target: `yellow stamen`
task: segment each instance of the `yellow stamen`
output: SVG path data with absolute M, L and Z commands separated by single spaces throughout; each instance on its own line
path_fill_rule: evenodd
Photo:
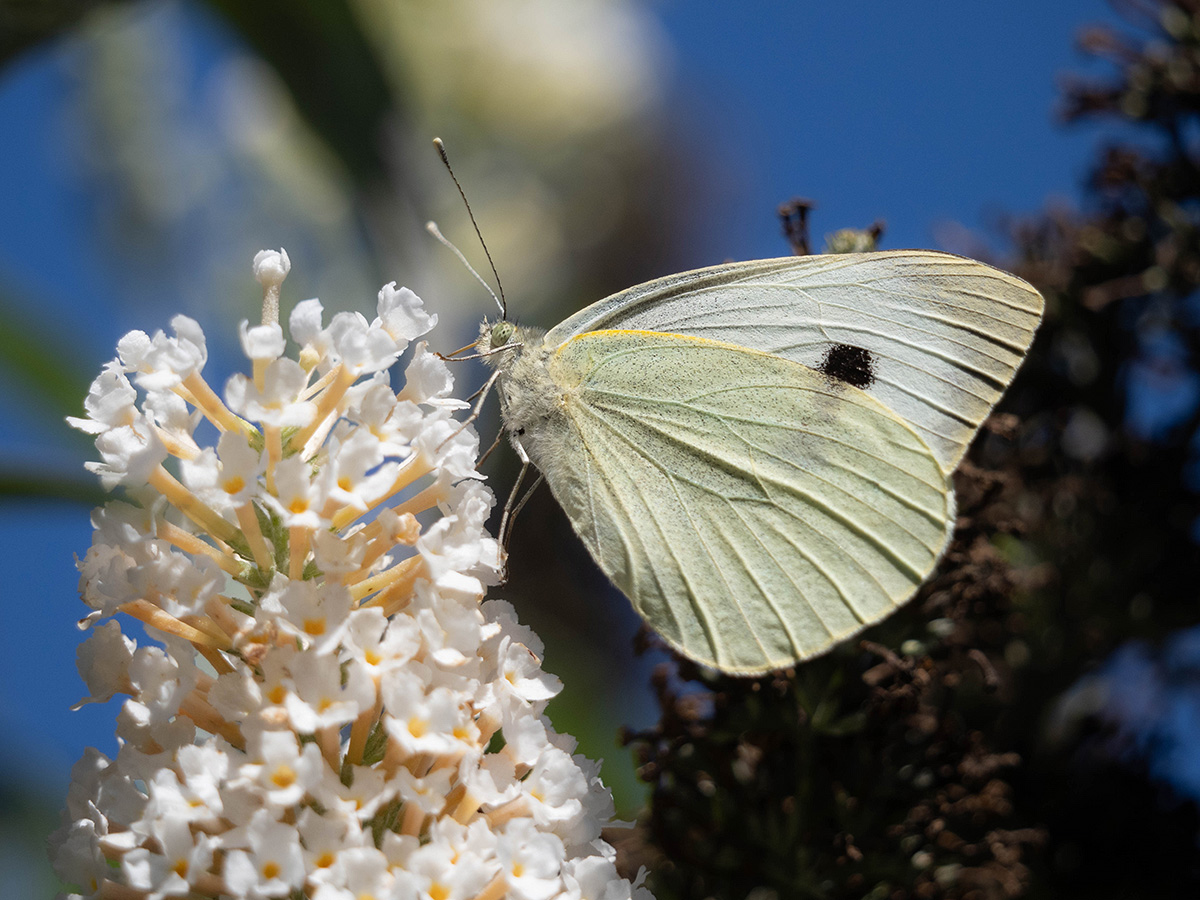
M 517 817 L 529 816 L 530 812 L 525 798 L 519 796 L 484 814 L 484 816 L 491 825 L 497 828 L 507 821 Z
M 197 444 L 188 436 L 179 434 L 150 423 L 157 437 L 171 455 L 184 460 L 194 460 L 200 456 L 201 451 Z
M 464 825 L 468 823 L 478 810 L 481 804 L 480 800 L 468 791 L 465 793 L 452 814 L 453 818 L 459 823 Z
M 303 629 L 304 633 L 310 636 L 317 637 L 323 635 L 326 630 L 326 621 L 322 618 L 319 619 L 309 618 L 304 620 L 303 625 Z
M 300 400 L 307 400 L 323 390 L 339 376 L 339 367 L 335 367 L 306 388 L 300 395 Z
M 412 590 L 416 580 L 427 575 L 427 568 L 420 556 L 414 556 L 400 565 L 407 566 L 407 571 L 390 586 L 362 604 L 363 607 L 379 606 L 386 617 L 390 617 L 407 606 L 411 599 Z
M 365 511 L 346 507 L 333 516 L 332 523 L 335 528 L 344 528 L 356 519 L 377 508 L 408 486 L 433 471 L 433 465 L 421 454 L 416 454 L 401 465 L 393 483 L 384 494 L 373 501 Z M 445 493 L 434 484 L 393 509 L 402 516 L 405 512 L 416 512 L 436 506 L 436 499 Z
M 340 730 L 336 727 L 327 727 L 317 731 L 316 738 L 324 759 L 332 771 L 337 772 L 341 767 L 341 739 Z
M 353 601 L 357 603 L 365 598 L 406 578 L 414 566 L 420 564 L 421 558 L 418 554 L 404 560 L 392 567 L 360 581 L 351 588 L 351 596 Z
M 105 879 L 99 885 L 99 897 L 103 900 L 145 900 L 147 892 L 119 884 Z
M 502 873 L 498 873 L 486 887 L 471 900 L 499 900 L 507 894 L 508 888 L 507 880 Z
M 133 617 L 165 633 L 180 637 L 198 646 L 205 646 L 220 649 L 230 649 L 232 645 L 228 638 L 220 639 L 182 621 L 145 599 L 139 599 L 122 604 L 119 609 Z
M 205 633 L 214 639 L 222 642 L 227 645 L 226 650 L 233 645 L 229 635 L 207 616 L 195 614 L 190 614 L 180 617 L 181 621 Z
M 270 361 L 265 359 L 254 359 L 252 363 L 252 374 L 254 386 L 261 395 L 265 385 L 265 377 Z
M 232 548 L 222 542 L 215 548 L 200 537 L 176 525 L 160 518 L 155 525 L 157 536 L 190 555 L 203 554 L 214 560 L 227 574 L 237 576 L 241 574 L 242 565 L 236 558 Z
M 228 543 L 236 537 L 237 529 L 204 503 L 160 465 L 151 474 L 148 480 L 149 484 L 157 490 L 174 506 L 182 513 L 206 531 Z
M 404 513 L 394 528 L 389 528 L 385 534 L 377 519 L 357 532 L 354 537 L 367 542 L 358 571 L 349 574 L 343 579 L 343 583 L 349 586 L 357 583 L 367 577 L 371 565 L 381 556 L 391 551 L 398 543 L 408 546 L 414 545 L 420 534 L 420 524 L 411 513 Z M 367 538 L 367 532 L 371 532 L 371 537 Z
M 351 727 L 350 738 L 346 754 L 347 760 L 356 765 L 361 765 L 366 743 L 381 711 L 381 700 L 377 689 L 376 700 L 373 709 L 358 716 Z
M 233 672 L 234 668 L 225 658 L 222 654 L 213 648 L 203 647 L 197 647 L 197 652 L 201 654 L 213 667 L 218 674 L 227 674 Z
M 273 553 L 262 532 L 255 508 L 251 501 L 236 507 L 236 515 L 243 534 L 249 547 L 256 566 L 264 572 L 270 572 L 274 566 Z
M 294 436 L 292 445 L 301 447 L 302 458 L 309 459 L 314 454 L 335 421 L 339 412 L 339 406 L 347 390 L 358 378 L 340 364 L 334 371 L 336 375 L 317 399 L 317 412 L 311 423 Z
M 425 813 L 414 803 L 408 803 L 405 806 L 400 829 L 400 833 L 404 835 L 416 836 L 420 834 L 421 827 L 424 821 Z
M 274 476 L 275 468 L 282 459 L 282 441 L 281 430 L 276 426 L 264 426 L 264 444 L 268 457 L 268 464 L 265 472 L 265 476 L 268 489 L 274 495 L 278 495 Z
M 308 527 L 292 526 L 289 530 L 289 577 L 293 580 L 301 580 L 309 555 L 311 540 L 311 531 Z
M 254 429 L 247 423 L 232 413 L 198 373 L 194 372 L 181 382 L 190 394 L 190 400 L 215 424 L 222 430 L 236 432 L 248 435 L 254 433 Z
M 217 623 L 226 634 L 237 634 L 240 627 L 230 608 L 233 602 L 231 598 L 221 595 L 209 599 L 205 609 L 210 619 Z
M 179 712 L 194 722 L 197 727 L 212 734 L 219 735 L 232 745 L 240 749 L 244 748 L 244 740 L 236 725 L 225 720 L 209 704 L 194 691 L 185 697 L 180 706 Z

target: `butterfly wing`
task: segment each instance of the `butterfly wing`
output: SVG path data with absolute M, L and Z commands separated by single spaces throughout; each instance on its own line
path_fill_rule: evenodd
M 729 672 L 751 675 L 819 654 L 840 640 L 887 615 L 910 596 L 933 569 L 953 527 L 953 493 L 936 458 L 914 430 L 868 394 L 784 359 L 724 343 L 651 332 L 601 331 L 569 339 L 549 360 L 550 374 L 563 393 L 562 418 L 527 428 L 522 440 L 593 557 L 654 629 L 684 655 Z
M 585 332 L 607 329 L 645 330 L 709 338 L 775 354 L 816 369 L 830 371 L 831 354 L 860 347 L 870 368 L 850 379 L 911 424 L 928 444 L 947 473 L 954 470 L 978 428 L 1006 388 L 1023 359 L 1042 315 L 1043 298 L 1026 282 L 987 265 L 953 255 L 927 251 L 884 252 L 793 257 L 728 264 L 679 274 L 635 286 L 590 306 L 562 322 L 546 336 L 552 347 Z

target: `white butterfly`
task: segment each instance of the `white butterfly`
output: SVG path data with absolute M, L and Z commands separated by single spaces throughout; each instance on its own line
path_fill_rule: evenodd
M 583 309 L 546 333 L 503 321 L 483 324 L 476 347 L 497 370 L 504 423 L 521 457 L 537 466 L 595 560 L 652 627 L 678 652 L 726 672 L 754 675 L 811 657 L 884 617 L 908 599 L 933 570 L 952 533 L 956 509 L 950 478 L 977 430 L 1019 368 L 1041 318 L 1043 298 L 1025 281 L 973 260 L 926 250 L 762 259 L 692 271 L 638 285 Z

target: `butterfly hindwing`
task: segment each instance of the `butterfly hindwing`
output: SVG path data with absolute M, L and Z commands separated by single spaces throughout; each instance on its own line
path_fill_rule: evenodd
M 581 334 L 561 345 L 549 360 L 550 376 L 563 390 L 563 420 L 527 435 L 530 453 L 592 555 L 648 622 L 683 654 L 727 671 L 749 674 L 769 670 L 821 653 L 835 642 L 886 616 L 913 593 L 935 566 L 953 523 L 953 497 L 944 468 L 916 430 L 867 393 L 827 374 L 781 358 L 721 342 L 641 331 L 608 330 Z

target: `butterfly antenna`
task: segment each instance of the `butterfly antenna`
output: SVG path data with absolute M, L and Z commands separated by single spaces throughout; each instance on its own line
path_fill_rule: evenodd
M 440 138 L 434 138 L 433 142 L 443 163 L 450 175 L 465 205 L 468 215 L 487 258 L 497 284 L 499 297 L 488 288 L 489 292 L 496 301 L 502 313 L 502 318 L 507 319 L 506 302 L 502 284 L 493 260 L 489 252 L 464 191 L 451 166 L 444 144 Z M 466 265 L 466 260 L 458 250 L 444 238 L 437 233 L 435 229 L 432 233 L 453 250 Z M 467 264 L 468 269 L 483 283 L 482 278 Z
M 488 284 L 469 262 L 461 251 L 441 233 L 434 221 L 428 221 L 425 226 L 427 231 L 437 240 L 454 253 L 467 270 L 477 279 L 497 304 L 502 312 L 502 316 L 506 316 L 505 305 Z

